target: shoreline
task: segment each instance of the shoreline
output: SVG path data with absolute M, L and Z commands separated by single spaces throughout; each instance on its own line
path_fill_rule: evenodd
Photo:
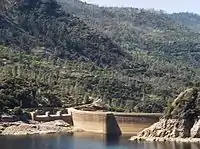
M 68 134 L 70 135 L 75 133 L 76 132 L 82 132 L 91 133 L 86 131 L 85 131 L 78 129 L 77 129 L 63 121 L 57 120 L 59 121 L 53 121 L 40 123 L 36 122 L 27 123 L 19 121 L 17 122 L 4 122 L 0 123 L 0 136 L 37 136 L 37 135 L 41 136 L 45 135 L 62 134 Z M 188 143 L 200 143 L 200 138 L 177 138 L 157 137 L 143 137 L 133 136 L 128 140 L 132 141 L 143 142 L 169 142 Z
M 19 136 L 36 135 L 44 135 L 60 133 L 73 134 L 71 133 L 75 132 L 79 130 L 73 129 L 75 128 L 71 126 L 67 123 L 63 121 L 59 120 L 55 121 L 45 122 L 41 123 L 33 121 L 29 123 L 21 122 L 22 121 L 12 122 L 4 122 L 0 123 L 0 136 Z
M 171 142 L 186 143 L 200 143 L 200 138 L 173 138 L 157 137 L 142 137 L 134 136 L 129 139 L 131 141 L 146 142 Z

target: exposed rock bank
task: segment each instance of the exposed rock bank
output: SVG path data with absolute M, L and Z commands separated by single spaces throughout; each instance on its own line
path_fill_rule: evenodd
M 142 137 L 134 136 L 129 140 L 133 141 L 137 141 L 142 142 L 140 141 L 155 142 L 174 142 L 189 143 L 200 143 L 200 138 L 173 138 L 157 137 Z
M 159 122 L 158 122 L 138 133 L 137 137 L 132 137 L 131 140 L 139 140 L 158 141 L 172 141 L 193 142 L 200 142 L 200 118 L 199 120 L 200 112 L 200 107 L 199 103 L 200 99 L 200 94 L 199 90 L 195 88 L 191 88 L 186 90 L 179 95 L 174 101 L 171 105 L 166 113 L 163 118 L 161 118 Z
M 72 133 L 73 131 L 73 129 L 65 122 L 61 120 L 59 120 L 55 121 L 42 123 L 33 122 L 28 124 L 28 123 L 21 122 L 5 123 L 0 124 L 0 135 L 26 135 L 43 134 L 49 134 L 62 132 L 67 133 Z

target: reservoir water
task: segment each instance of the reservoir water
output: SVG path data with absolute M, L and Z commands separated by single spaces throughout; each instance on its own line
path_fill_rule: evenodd
M 0 136 L 0 149 L 200 149 L 200 144 L 180 143 L 153 143 L 141 142 L 141 143 L 129 141 L 130 136 L 125 136 L 118 139 L 112 137 L 108 138 L 102 135 L 92 134 L 80 133 L 76 133 L 73 135 L 67 135 L 61 134 L 57 135 L 37 136 L 26 136 L 22 137 L 16 136 L 18 137 L 4 136 Z

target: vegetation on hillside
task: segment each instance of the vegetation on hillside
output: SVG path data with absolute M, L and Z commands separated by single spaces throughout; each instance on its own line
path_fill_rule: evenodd
M 65 107 L 78 105 L 92 102 L 93 100 L 100 99 L 111 106 L 113 110 L 119 111 L 136 112 L 163 112 L 170 101 L 181 91 L 188 87 L 199 86 L 198 82 L 199 78 L 198 69 L 188 65 L 191 61 L 184 63 L 180 60 L 177 60 L 177 52 L 185 59 L 188 57 L 181 53 L 190 51 L 195 48 L 194 43 L 198 42 L 198 35 L 189 31 L 187 28 L 177 24 L 160 12 L 151 12 L 144 10 L 129 8 L 102 8 L 97 6 L 89 5 L 76 0 L 80 5 L 70 6 L 65 13 L 55 0 L 19 0 L 0 12 L 0 111 L 5 111 L 8 109 L 16 107 L 28 108 L 43 107 Z M 93 16 L 88 13 L 94 8 Z M 78 17 L 71 13 L 73 9 Z M 175 51 L 174 59 L 170 57 Z M 198 61 L 198 54 L 194 53 Z M 169 45 L 169 39 L 173 41 Z M 70 0 L 68 2 L 74 2 Z
M 198 79 L 194 72 L 186 68 L 163 61 L 160 61 L 141 54 L 135 55 L 135 65 L 134 69 L 125 69 L 120 72 L 112 68 L 102 68 L 92 63 L 79 62 L 75 61 L 59 59 L 56 60 L 51 57 L 43 57 L 44 53 L 28 54 L 25 52 L 18 52 L 5 47 L 0 47 L 1 56 L 0 87 L 1 92 L 0 95 L 1 109 L 5 110 L 11 108 L 18 106 L 25 108 L 46 107 L 65 107 L 78 105 L 90 102 L 97 99 L 102 99 L 103 102 L 107 103 L 116 110 L 131 112 L 131 111 L 140 112 L 162 112 L 165 108 L 168 102 L 182 90 L 189 86 L 194 86 L 197 82 L 192 82 L 191 79 Z
M 84 61 L 91 61 L 95 63 L 100 66 L 109 66 L 107 67 L 118 65 L 124 63 L 122 60 L 126 60 L 128 58 L 123 50 L 109 38 L 105 36 L 101 33 L 94 29 L 89 27 L 82 21 L 76 17 L 61 10 L 60 6 L 53 0 L 44 1 L 40 0 L 35 0 L 34 2 L 25 0 L 21 0 L 13 6 L 8 9 L 4 14 L 0 15 L 1 25 L 0 43 L 7 46 L 20 50 L 25 50 L 30 53 L 35 51 L 39 49 L 43 49 L 47 54 L 64 59 Z
M 200 16 L 197 14 L 186 12 L 182 12 L 180 13 L 174 13 L 169 15 L 169 17 L 170 17 L 175 21 L 189 28 L 195 32 L 196 32 L 200 33 Z
M 187 26 L 175 21 L 167 14 L 161 11 L 149 10 L 134 8 L 127 8 L 105 7 L 100 7 L 96 5 L 87 4 L 82 2 L 78 0 L 58 0 L 62 5 L 66 11 L 74 14 L 78 16 L 83 20 L 85 20 L 88 24 L 97 28 L 103 32 L 115 41 L 124 49 L 129 51 L 142 50 L 148 51 L 150 55 L 155 55 L 166 59 L 175 61 L 180 60 L 185 63 L 193 67 L 200 67 L 199 55 L 200 56 L 199 50 L 200 46 L 199 38 L 200 40 L 200 35 L 190 30 Z

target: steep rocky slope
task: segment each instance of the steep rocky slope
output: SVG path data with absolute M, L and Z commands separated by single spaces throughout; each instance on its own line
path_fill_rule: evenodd
M 165 115 L 160 121 L 145 129 L 137 135 L 139 136 L 137 137 L 146 138 L 152 138 L 156 137 L 161 138 L 189 138 L 187 137 L 199 138 L 200 136 L 200 124 L 199 126 L 200 118 L 199 120 L 200 112 L 200 101 L 199 97 L 200 93 L 199 89 L 195 88 L 191 88 L 186 90 L 179 95 L 174 101 L 168 109 L 167 113 Z

